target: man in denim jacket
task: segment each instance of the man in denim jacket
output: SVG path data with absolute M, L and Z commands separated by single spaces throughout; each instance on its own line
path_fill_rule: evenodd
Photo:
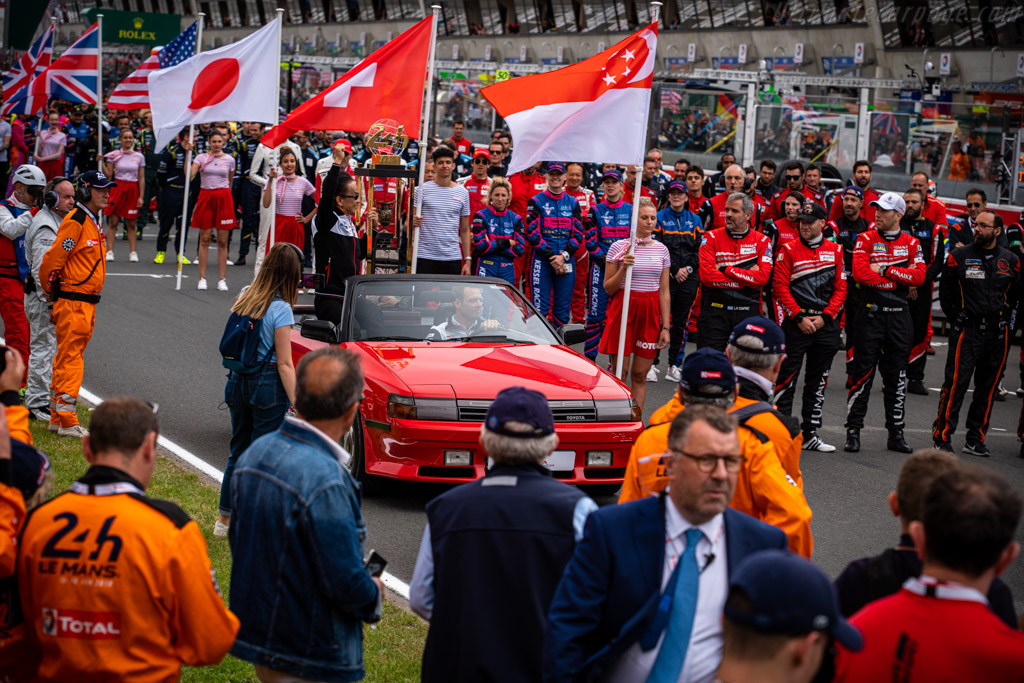
M 288 417 L 278 430 L 257 440 L 240 457 L 233 475 L 231 491 L 233 514 L 229 537 L 233 560 L 230 601 L 242 624 L 231 654 L 254 664 L 260 681 L 300 680 L 355 681 L 364 679 L 362 623 L 380 620 L 383 585 L 363 568 L 363 542 L 366 536 L 356 484 L 344 467 L 351 456 L 337 443 L 353 424 L 363 389 L 363 375 L 356 354 L 335 348 L 323 348 L 304 356 L 297 367 L 295 402 L 296 417 Z

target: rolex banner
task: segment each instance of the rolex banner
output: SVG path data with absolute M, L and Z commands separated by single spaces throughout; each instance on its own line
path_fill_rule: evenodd
M 103 9 L 102 40 L 104 44 L 113 43 L 155 45 L 166 45 L 182 32 L 181 15 L 124 11 Z M 95 21 L 95 15 L 99 13 L 94 7 L 81 12 L 90 24 Z

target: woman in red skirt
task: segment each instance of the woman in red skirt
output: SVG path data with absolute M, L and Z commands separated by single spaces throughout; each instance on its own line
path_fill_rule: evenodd
M 612 367 L 616 365 L 624 295 L 622 291 L 628 267 L 632 267 L 630 300 L 627 318 L 622 380 L 627 382 L 642 412 L 645 403 L 647 375 L 659 350 L 669 344 L 670 314 L 669 274 L 670 256 L 664 244 L 653 239 L 653 232 L 657 224 L 657 210 L 649 198 L 643 197 L 639 201 L 639 211 L 634 254 L 629 254 L 629 239 L 616 241 L 608 250 L 606 259 L 604 287 L 610 298 L 607 308 L 607 321 L 599 346 L 599 351 L 610 356 Z
M 145 156 L 140 152 L 134 151 L 134 133 L 129 129 L 124 129 L 120 135 L 121 148 L 104 155 L 104 173 L 116 181 L 116 187 L 111 191 L 109 202 L 103 213 L 109 218 L 106 234 L 108 249 L 106 256 L 107 261 L 114 261 L 114 247 L 119 219 L 124 219 L 130 248 L 129 262 L 139 262 L 136 250 L 136 222 L 145 192 Z
M 63 161 L 67 138 L 66 134 L 60 131 L 60 115 L 56 112 L 50 112 L 48 118 L 48 128 L 39 133 L 38 153 L 36 157 L 36 164 L 44 173 L 48 181 L 63 175 Z
M 298 164 L 294 151 L 284 146 L 280 152 L 280 176 L 277 168 L 271 167 L 268 176 L 271 182 L 267 183 L 263 193 L 262 201 L 265 208 L 269 208 L 276 194 L 273 243 L 288 242 L 303 250 L 304 246 L 304 224 L 308 223 L 315 215 L 315 209 L 307 216 L 303 216 L 301 211 L 303 198 L 315 194 L 315 188 L 308 180 L 295 174 Z M 272 243 L 269 238 L 266 243 L 266 252 L 269 253 Z
M 234 158 L 223 152 L 224 136 L 215 130 L 208 138 L 210 151 L 199 155 L 194 159 L 190 170 L 193 178 L 199 172 L 201 176 L 200 191 L 192 217 L 191 226 L 200 231 L 198 259 L 199 277 L 197 289 L 207 290 L 206 271 L 209 249 L 213 229 L 217 231 L 217 252 L 219 281 L 216 289 L 227 292 L 226 271 L 229 233 L 236 225 L 235 211 L 231 190 L 231 185 L 236 163 Z

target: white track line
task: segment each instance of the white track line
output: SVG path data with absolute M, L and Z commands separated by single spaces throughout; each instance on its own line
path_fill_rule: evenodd
M 171 441 L 164 436 L 159 436 L 158 444 L 187 464 L 220 483 L 223 479 L 223 472 L 190 452 L 181 446 Z M 381 577 L 385 586 L 408 601 L 410 597 L 410 586 L 393 575 L 386 572 Z M 79 397 L 96 406 L 103 402 L 102 398 L 82 387 L 79 392 Z

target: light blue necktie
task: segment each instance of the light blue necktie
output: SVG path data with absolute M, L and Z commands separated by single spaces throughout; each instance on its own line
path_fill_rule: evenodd
M 699 572 L 696 556 L 696 547 L 703 534 L 700 529 L 692 528 L 686 531 L 686 548 L 675 570 L 678 574 L 673 595 L 672 607 L 664 638 L 660 647 L 653 667 L 647 679 L 647 683 L 674 683 L 678 680 L 685 658 L 694 622 L 698 592 Z

